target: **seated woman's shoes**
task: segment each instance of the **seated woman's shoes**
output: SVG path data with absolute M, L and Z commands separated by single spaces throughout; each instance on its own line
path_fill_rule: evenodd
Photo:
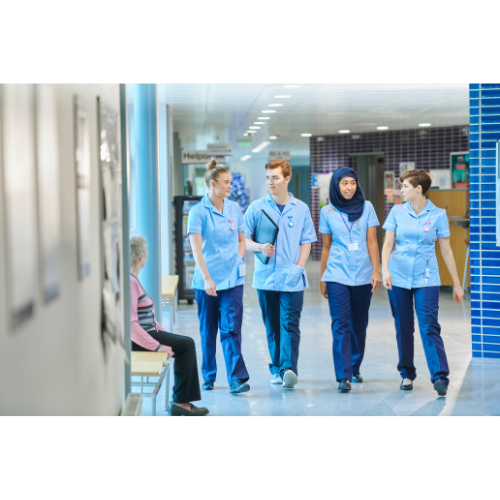
M 441 380 L 439 378 L 434 384 L 434 388 L 437 392 L 439 397 L 440 396 L 446 396 L 447 392 L 447 387 L 445 383 Z
M 236 379 L 231 385 L 230 389 L 230 393 L 234 394 L 246 392 L 250 390 L 250 388 L 249 384 L 240 379 Z
M 409 379 L 406 378 L 402 380 L 400 387 L 401 390 L 407 390 L 405 391 L 413 390 L 413 381 L 412 381 Z
M 202 384 L 202 389 L 205 390 L 213 390 L 214 388 L 214 383 L 210 381 L 204 381 L 203 386 Z
M 169 416 L 204 416 L 208 414 L 209 410 L 204 407 L 197 407 L 191 403 L 191 409 L 189 410 L 185 409 L 178 405 L 171 402 L 168 411 Z
M 360 372 L 357 373 L 353 374 L 353 382 L 357 383 L 361 383 L 365 381 L 364 380 Z
M 347 379 L 342 379 L 339 384 L 338 389 L 340 392 L 345 393 L 349 391 L 351 391 L 351 381 Z

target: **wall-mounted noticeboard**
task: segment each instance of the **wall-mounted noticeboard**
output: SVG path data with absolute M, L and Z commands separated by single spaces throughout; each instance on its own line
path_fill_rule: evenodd
M 450 155 L 450 165 L 452 178 L 452 182 L 453 188 L 469 188 L 469 152 L 451 152 Z

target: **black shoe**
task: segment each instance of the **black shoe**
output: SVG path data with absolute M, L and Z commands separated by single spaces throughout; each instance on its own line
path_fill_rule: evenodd
M 360 372 L 353 374 L 353 382 L 360 383 L 364 382 L 364 380 Z
M 410 391 L 408 390 L 413 390 L 413 381 L 410 380 L 405 378 L 405 379 L 402 380 L 400 387 L 401 390 Z
M 246 392 L 250 390 L 250 388 L 249 384 L 240 379 L 236 379 L 232 384 L 230 388 L 230 393 L 234 393 L 232 394 Z
M 342 379 L 339 384 L 338 389 L 340 392 L 345 393 L 351 390 L 351 381 L 347 379 Z
M 444 382 L 440 379 L 434 383 L 434 388 L 437 392 L 439 397 L 440 396 L 442 397 L 447 395 L 447 387 Z
M 171 416 L 204 416 L 208 414 L 209 410 L 204 407 L 197 407 L 191 403 L 191 410 L 187 410 L 174 403 L 170 403 L 168 410 L 168 414 Z
M 205 390 L 213 390 L 214 388 L 214 382 L 208 381 L 204 381 L 203 386 L 202 384 L 202 389 Z

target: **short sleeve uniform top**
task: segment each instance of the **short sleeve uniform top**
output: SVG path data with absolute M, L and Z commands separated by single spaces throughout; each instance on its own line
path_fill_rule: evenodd
M 188 235 L 192 233 L 202 234 L 202 252 L 208 271 L 218 290 L 223 290 L 244 284 L 244 274 L 242 270 L 243 259 L 239 254 L 239 243 L 238 234 L 244 231 L 244 221 L 240 206 L 235 202 L 224 198 L 222 214 L 215 208 L 207 195 L 190 210 L 188 218 Z M 193 279 L 193 288 L 204 290 L 204 279 L 196 266 Z
M 427 199 L 427 205 L 417 217 L 410 202 L 394 206 L 391 210 L 382 229 L 395 231 L 395 247 L 390 257 L 389 268 L 395 286 L 408 289 L 435 286 L 441 285 L 435 247 L 436 238 L 450 236 L 449 224 L 446 211 L 435 206 L 431 201 Z
M 372 203 L 365 200 L 363 212 L 359 220 L 354 222 L 348 222 L 348 214 L 343 214 L 331 205 L 324 206 L 320 213 L 320 222 L 319 233 L 332 234 L 332 244 L 329 252 L 326 269 L 320 280 L 327 282 L 335 282 L 349 286 L 357 286 L 370 284 L 373 271 L 373 267 L 369 255 L 367 245 L 367 229 L 380 225 Z M 348 245 L 357 243 L 357 250 L 351 251 Z

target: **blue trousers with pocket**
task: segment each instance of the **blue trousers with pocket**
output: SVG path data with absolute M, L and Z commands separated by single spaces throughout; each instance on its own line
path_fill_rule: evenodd
M 353 374 L 360 372 L 360 368 L 364 355 L 366 340 L 366 333 L 368 322 L 368 315 L 372 294 L 372 285 L 349 286 L 334 282 L 326 282 L 330 312 L 332 322 L 331 326 L 333 339 L 333 357 L 336 381 L 344 379 L 352 380 Z
M 300 337 L 299 323 L 303 304 L 304 291 L 292 292 L 261 290 L 257 290 L 264 324 L 265 323 L 269 351 L 271 359 L 269 366 L 271 374 L 279 373 L 282 378 L 285 371 L 289 369 L 298 374 L 297 365 L 298 361 Z
M 241 350 L 241 328 L 243 313 L 243 284 L 229 289 L 217 291 L 217 296 L 210 296 L 203 290 L 196 289 L 195 294 L 198 310 L 202 351 L 202 364 L 201 368 L 204 381 L 215 382 L 217 370 L 216 359 L 216 343 L 218 329 L 220 333 L 220 339 L 223 351 L 226 367 L 228 381 L 230 386 L 237 379 L 245 381 L 250 379 L 243 358 Z
M 415 328 L 413 306 L 414 301 L 424 352 L 433 383 L 440 379 L 447 385 L 449 384 L 449 369 L 443 341 L 440 334 L 441 328 L 438 322 L 439 296 L 439 286 L 408 289 L 394 286 L 388 291 L 392 313 L 395 321 L 396 334 L 399 357 L 398 368 L 402 378 L 416 379 L 416 369 L 414 363 L 414 334 Z

